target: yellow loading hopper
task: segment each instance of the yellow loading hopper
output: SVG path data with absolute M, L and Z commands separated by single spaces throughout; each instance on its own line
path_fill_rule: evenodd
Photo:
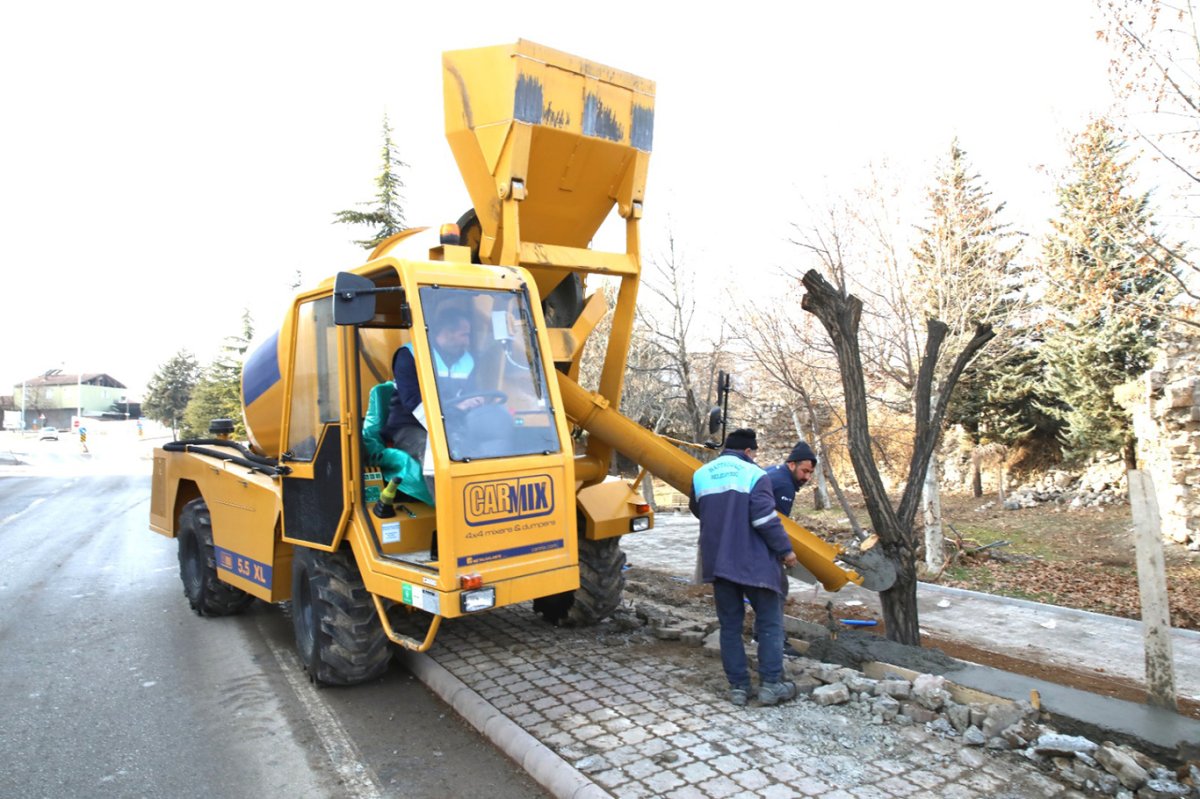
M 526 41 L 510 45 L 449 52 L 443 55 L 446 134 L 482 227 L 480 254 L 487 263 L 545 263 L 549 260 L 521 250 L 524 243 L 585 249 L 616 202 L 623 217 L 639 217 L 653 135 L 654 82 Z M 564 275 L 560 268 L 544 275 L 533 269 L 543 292 Z

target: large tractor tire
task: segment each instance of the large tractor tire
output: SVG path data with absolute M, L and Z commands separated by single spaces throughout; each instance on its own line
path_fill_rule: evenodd
M 579 539 L 580 588 L 574 591 L 541 598 L 534 601 L 534 610 L 550 622 L 566 626 L 592 626 L 608 617 L 620 604 L 625 584 L 624 569 L 626 558 L 619 546 L 620 538 L 616 537 L 602 540 Z
M 200 616 L 225 616 L 241 613 L 254 601 L 254 597 L 242 590 L 221 581 L 217 573 L 211 518 L 204 499 L 195 499 L 185 505 L 181 513 L 177 537 L 180 574 L 184 592 L 193 610 Z
M 392 654 L 388 639 L 350 551 L 345 549 L 330 553 L 297 546 L 293 556 L 292 613 L 297 650 L 310 678 L 319 685 L 352 685 L 379 677 L 387 670 Z

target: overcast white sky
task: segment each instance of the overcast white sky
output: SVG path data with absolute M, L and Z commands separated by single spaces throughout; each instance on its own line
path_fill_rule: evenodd
M 453 221 L 469 205 L 442 130 L 440 52 L 528 39 L 656 81 L 656 118 L 643 231 L 646 258 L 660 254 L 668 221 L 688 266 L 754 277 L 796 261 L 788 224 L 829 189 L 849 192 L 867 164 L 885 159 L 923 185 L 955 135 L 1017 226 L 1030 231 L 1052 212 L 1052 180 L 1038 166 L 1062 167 L 1067 138 L 1109 105 L 1103 50 L 1090 0 L 1010 0 L 1006 2 L 645 3 L 485 2 L 200 3 L 68 2 L 9 4 L 0 31 L 0 258 L 5 278 L 0 328 L 0 391 L 49 369 L 109 373 L 138 397 L 156 368 L 183 347 L 209 361 L 225 335 L 239 332 L 242 309 L 248 307 L 260 332 L 277 327 L 298 269 L 306 286 L 363 260 L 364 252 L 348 242 L 363 233 L 331 223 L 333 212 L 370 199 L 379 162 L 381 115 L 389 112 L 406 170 L 407 220 L 414 225 Z

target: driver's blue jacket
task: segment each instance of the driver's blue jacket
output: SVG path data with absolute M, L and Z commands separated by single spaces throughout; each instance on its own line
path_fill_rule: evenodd
M 422 399 L 413 348 L 410 341 L 395 352 L 392 368 L 396 390 L 389 403 L 387 420 L 382 432 L 388 442 L 395 440 L 397 431 L 406 426 L 421 426 L 413 412 L 422 404 Z M 435 372 L 438 378 L 440 394 L 443 400 L 455 395 L 472 392 L 474 384 L 474 362 L 470 354 L 466 353 L 452 365 L 447 366 L 435 347 L 431 347 L 435 362 Z

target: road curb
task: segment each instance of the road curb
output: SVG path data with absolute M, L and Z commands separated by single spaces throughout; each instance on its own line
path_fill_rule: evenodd
M 506 755 L 521 766 L 533 779 L 558 799 L 612 799 L 609 794 L 506 716 L 477 693 L 426 654 L 403 649 L 397 656 L 404 666 Z

